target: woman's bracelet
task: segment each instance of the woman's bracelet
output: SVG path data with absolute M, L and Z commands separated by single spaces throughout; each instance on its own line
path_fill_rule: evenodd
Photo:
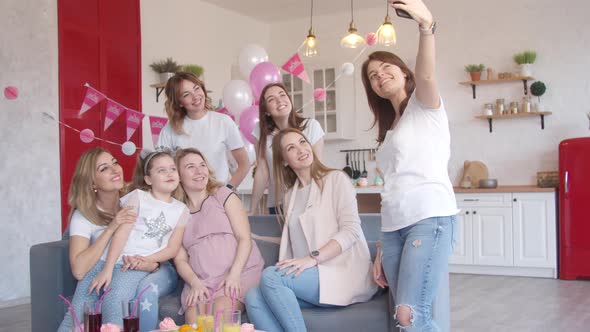
M 161 265 L 161 264 L 160 262 L 156 262 L 157 266 L 156 267 L 151 273 L 155 273 L 156 272 L 160 269 Z

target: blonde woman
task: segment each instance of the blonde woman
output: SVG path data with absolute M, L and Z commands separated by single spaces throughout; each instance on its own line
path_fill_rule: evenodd
M 239 310 L 243 309 L 244 296 L 248 290 L 258 284 L 264 264 L 260 251 L 251 237 L 248 219 L 241 202 L 237 195 L 217 181 L 202 153 L 194 148 L 179 150 L 176 155 L 176 161 L 179 170 L 181 187 L 183 192 L 182 198 L 190 210 L 191 215 L 182 240 L 183 245 L 175 260 L 178 271 L 185 283 L 181 298 L 181 313 L 185 312 L 185 322 L 189 324 L 197 323 L 196 305 L 204 309 L 205 303 L 212 301 L 216 310 L 221 308 L 230 309 L 235 298 L 235 308 Z
M 287 190 L 284 201 L 284 225 L 280 244 L 279 263 L 264 270 L 259 287 L 251 290 L 246 298 L 246 305 L 249 316 L 257 328 L 269 331 L 307 331 L 299 305 L 320 307 L 343 306 L 368 301 L 377 290 L 377 285 L 372 281 L 371 274 L 372 265 L 368 246 L 362 230 L 357 209 L 356 193 L 348 177 L 341 171 L 328 168 L 317 159 L 310 143 L 298 129 L 288 128 L 278 132 L 273 141 L 275 189 L 279 192 Z

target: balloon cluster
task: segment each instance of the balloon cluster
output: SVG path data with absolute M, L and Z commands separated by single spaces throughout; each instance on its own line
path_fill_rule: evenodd
M 240 72 L 244 78 L 248 78 L 248 83 L 244 80 L 230 80 L 224 87 L 222 93 L 222 99 L 224 107 L 218 111 L 226 114 L 234 119 L 239 118 L 239 124 L 240 130 L 248 142 L 254 143 L 253 130 L 259 121 L 258 112 L 258 107 L 261 91 L 267 84 L 281 82 L 281 75 L 278 67 L 268 61 L 268 55 L 265 49 L 255 44 L 249 44 L 241 50 L 238 60 Z

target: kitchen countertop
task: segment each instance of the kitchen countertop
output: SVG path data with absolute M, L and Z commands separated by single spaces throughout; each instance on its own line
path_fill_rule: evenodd
M 497 193 L 520 192 L 555 192 L 557 188 L 544 188 L 538 187 L 534 185 L 511 185 L 507 186 L 499 186 L 496 188 L 491 189 L 481 188 L 474 188 L 466 189 L 459 187 L 453 187 L 455 193 Z M 375 186 L 359 187 L 355 187 L 357 194 L 378 194 L 382 192 L 383 186 Z M 238 188 L 237 193 L 243 195 L 251 195 L 251 188 Z
M 454 187 L 455 193 L 496 193 L 519 192 L 555 192 L 557 188 L 546 188 L 538 187 L 534 185 L 511 185 L 509 186 L 499 186 L 496 188 L 491 189 L 483 188 L 474 188 L 466 189 L 459 187 Z

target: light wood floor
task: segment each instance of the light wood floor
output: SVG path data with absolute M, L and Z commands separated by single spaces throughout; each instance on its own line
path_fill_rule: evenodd
M 590 331 L 590 281 L 567 281 L 548 279 L 452 274 L 450 279 L 451 285 L 451 323 L 453 332 L 475 332 L 498 331 L 525 332 L 554 331 L 583 332 Z M 30 304 L 0 309 L 0 332 L 31 331 L 30 312 Z

